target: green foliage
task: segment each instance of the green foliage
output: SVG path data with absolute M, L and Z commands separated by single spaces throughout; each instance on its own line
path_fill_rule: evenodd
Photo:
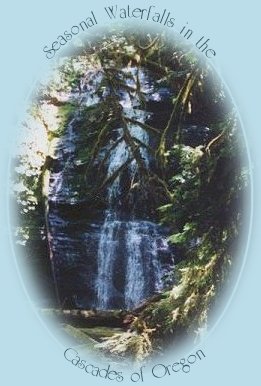
M 242 200 L 247 186 L 247 175 L 246 168 L 242 166 L 240 156 L 243 150 L 241 140 L 237 130 L 238 124 L 232 112 L 225 120 L 212 127 L 213 137 L 207 144 L 192 148 L 181 143 L 172 147 L 168 152 L 166 156 L 168 162 L 167 169 L 169 188 L 173 194 L 173 201 L 158 208 L 161 222 L 173 230 L 168 240 L 181 248 L 184 258 L 175 268 L 176 276 L 176 282 L 171 291 L 165 293 L 166 297 L 156 302 L 151 302 L 139 315 L 140 320 L 145 321 L 146 325 L 154 331 L 151 337 L 153 350 L 158 350 L 164 343 L 178 341 L 182 335 L 194 335 L 197 339 L 207 327 L 210 311 L 217 296 L 221 291 L 225 280 L 228 276 L 234 259 L 233 248 L 240 232 L 243 214 Z
M 71 119 L 73 115 L 77 106 L 75 104 L 71 103 L 65 103 L 60 106 L 59 105 L 58 115 L 59 125 L 58 129 L 57 136 L 61 136 L 63 133 L 67 125 Z
M 185 225 L 183 227 L 182 232 L 173 234 L 174 235 L 169 236 L 168 240 L 173 243 L 176 244 L 180 244 L 185 245 L 188 240 L 192 240 L 195 236 L 196 230 L 196 223 L 188 222 L 190 223 L 185 223 Z

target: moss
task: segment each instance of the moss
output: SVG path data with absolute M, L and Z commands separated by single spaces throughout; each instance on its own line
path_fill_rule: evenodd
M 95 342 L 92 338 L 91 338 L 84 332 L 80 329 L 67 324 L 64 324 L 62 327 L 63 331 L 71 337 L 78 343 L 85 344 L 89 344 L 90 346 L 94 346 Z
M 84 164 L 88 164 L 91 158 L 91 152 L 89 148 L 90 147 L 83 147 L 77 151 L 76 156 L 76 163 L 80 165 Z
M 83 328 L 80 330 L 96 341 L 100 342 L 101 341 L 105 338 L 111 337 L 112 336 L 116 333 L 118 334 L 122 332 L 123 332 L 123 330 L 119 328 L 114 328 L 102 326 L 97 326 L 99 327 L 87 328 Z
M 59 126 L 58 126 L 57 130 L 48 132 L 48 140 L 50 141 L 54 138 L 60 138 L 65 132 L 70 121 L 73 117 L 73 115 L 77 107 L 76 104 L 70 102 L 66 102 L 58 106 L 58 111 L 57 118 L 59 122 Z

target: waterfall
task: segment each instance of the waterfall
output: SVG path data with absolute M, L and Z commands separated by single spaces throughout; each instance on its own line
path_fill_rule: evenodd
M 126 229 L 126 240 L 127 266 L 126 270 L 127 274 L 125 289 L 125 304 L 128 309 L 130 309 L 136 306 L 143 300 L 149 297 L 153 292 L 157 292 L 163 290 L 162 271 L 158 256 L 156 241 L 159 237 L 158 228 L 156 224 L 145 221 L 128 221 Z
M 137 306 L 145 299 L 163 289 L 163 271 L 159 257 L 157 242 L 166 244 L 166 240 L 160 233 L 160 228 L 157 224 L 141 219 L 137 219 L 132 212 L 128 213 L 127 219 L 122 220 L 119 206 L 122 190 L 122 174 L 119 174 L 108 188 L 107 193 L 108 208 L 101 231 L 98 249 L 98 271 L 96 284 L 97 298 L 96 308 L 101 309 L 120 308 L 131 309 Z M 131 150 L 123 139 L 112 152 L 109 158 L 107 168 L 107 176 L 108 178 L 132 157 Z M 128 129 L 132 137 L 145 145 L 139 149 L 140 155 L 146 168 L 150 168 L 150 158 L 146 147 L 149 143 L 149 135 L 144 129 L 137 125 L 131 124 Z M 125 109 L 125 116 L 144 122 L 149 114 L 132 107 L 135 103 L 130 103 L 129 95 L 122 93 L 120 103 Z M 133 159 L 128 165 L 127 172 L 129 182 L 133 180 L 138 169 L 137 161 Z M 118 139 L 123 135 L 123 128 L 118 128 L 117 133 Z
M 99 87 L 102 81 L 102 71 L 88 70 L 85 79 L 81 80 L 78 93 L 72 92 L 68 98 L 80 106 L 71 118 L 60 139 L 54 142 L 53 147 L 48 199 L 49 203 L 49 241 L 52 252 L 56 280 L 63 306 L 71 308 L 124 309 L 133 309 L 154 294 L 164 290 L 164 277 L 169 270 L 172 257 L 164 230 L 149 217 L 142 205 L 136 205 L 140 197 L 144 203 L 142 188 L 138 186 L 140 182 L 139 167 L 130 147 L 125 140 L 124 131 L 126 127 L 119 122 L 112 128 L 107 141 L 97 156 L 98 162 L 103 161 L 105 153 L 110 152 L 104 165 L 105 178 L 114 177 L 104 192 L 106 207 L 90 215 L 92 208 L 89 202 L 85 203 L 83 194 L 79 192 L 79 186 L 77 178 L 82 176 L 83 165 L 77 156 L 79 148 L 83 148 L 81 135 L 77 125 L 81 122 L 81 109 L 92 108 L 99 103 L 102 98 L 109 94 L 110 90 Z M 134 121 L 145 123 L 152 114 L 141 109 L 139 98 L 133 92 L 131 96 L 127 91 L 119 90 L 118 95 L 126 121 L 128 118 L 128 131 L 134 143 L 139 145 L 139 156 L 145 168 L 150 171 L 152 160 L 148 150 L 151 145 L 150 134 Z M 154 92 L 153 88 L 143 72 L 139 69 L 141 92 L 149 99 Z M 137 74 L 137 68 L 123 69 L 123 72 L 132 72 L 134 77 L 126 78 L 126 83 L 133 88 Z
M 115 289 L 113 285 L 114 265 L 117 251 L 119 244 L 118 233 L 121 226 L 121 222 L 114 218 L 117 217 L 110 211 L 108 211 L 102 228 L 100 238 L 98 250 L 98 266 L 97 289 L 97 294 L 98 308 L 105 309 L 109 308 L 110 303 L 110 299 L 115 295 Z

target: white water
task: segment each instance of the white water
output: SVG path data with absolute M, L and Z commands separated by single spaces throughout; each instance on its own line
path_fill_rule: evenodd
M 107 190 L 107 197 L 109 206 L 101 231 L 98 249 L 98 271 L 96 284 L 97 300 L 97 309 L 107 309 L 112 308 L 116 305 L 113 303 L 115 298 L 121 299 L 121 308 L 131 309 L 139 305 L 142 301 L 150 296 L 154 293 L 163 290 L 163 271 L 159 259 L 158 253 L 161 245 L 166 245 L 166 241 L 160 234 L 158 225 L 149 221 L 133 219 L 132 213 L 129 213 L 129 220 L 125 221 L 121 221 L 118 206 L 121 193 L 121 173 L 114 180 Z M 131 151 L 123 139 L 112 152 L 108 161 L 107 172 L 107 176 L 109 177 L 131 158 L 133 158 Z M 129 96 L 125 94 L 120 102 L 125 109 L 125 116 L 144 122 L 148 115 L 143 112 L 132 107 L 135 103 L 130 103 Z M 137 125 L 133 124 L 129 124 L 128 129 L 133 139 L 137 139 L 146 145 L 149 145 L 149 135 L 144 129 Z M 128 165 L 127 169 L 130 181 L 135 178 L 138 168 L 137 162 L 134 158 Z M 150 164 L 149 155 L 146 147 L 140 147 L 140 155 L 143 160 L 145 167 L 149 168 Z M 124 281 L 124 286 L 119 294 L 119 283 L 117 283 L 117 275 L 121 275 L 120 281 Z M 124 133 L 121 127 L 118 131 L 118 138 Z
M 162 274 L 161 268 L 158 257 L 156 242 L 156 238 L 159 237 L 157 226 L 153 223 L 145 221 L 131 221 L 127 223 L 126 240 L 126 250 L 128 258 L 127 267 L 127 272 L 124 297 L 125 297 L 125 304 L 128 309 L 135 307 L 150 295 L 149 290 L 152 286 L 152 281 L 154 287 L 155 293 L 163 289 Z
M 65 287 L 67 292 L 63 294 L 64 298 L 82 299 L 78 303 L 101 309 L 120 308 L 133 309 L 147 298 L 163 289 L 163 277 L 165 272 L 159 257 L 162 251 L 168 251 L 168 245 L 158 225 L 145 219 L 142 212 L 137 214 L 134 210 L 123 214 L 122 196 L 125 194 L 124 190 L 139 183 L 138 166 L 128 145 L 125 141 L 121 140 L 111 153 L 106 165 L 107 177 L 112 176 L 124 163 L 129 162 L 123 173 L 119 174 L 109 186 L 107 190 L 107 208 L 104 212 L 104 220 L 102 225 L 98 222 L 94 224 L 95 230 L 90 233 L 89 227 L 84 231 L 78 228 L 74 228 L 70 221 L 60 221 L 58 208 L 50 215 L 54 242 L 53 246 L 57 269 L 56 275 L 60 277 L 59 269 L 64 272 L 64 266 L 68 270 L 74 267 L 77 275 L 73 273 L 61 276 L 62 292 Z M 49 202 L 70 204 L 77 203 L 78 198 L 75 177 L 76 153 L 79 137 L 77 131 L 77 112 L 70 122 L 65 133 L 61 139 L 54 147 L 54 158 L 58 166 L 50 173 Z M 87 86 L 81 85 L 81 92 L 72 94 L 72 99 L 76 99 L 80 106 L 84 107 L 99 103 L 100 97 L 95 93 L 102 78 L 101 73 L 88 72 Z M 139 109 L 139 102 L 134 93 L 131 98 L 127 92 L 121 92 L 121 103 L 125 117 L 145 123 L 150 114 Z M 146 147 L 150 140 L 148 132 L 133 123 L 128 123 L 128 130 L 134 141 L 137 139 L 146 146 L 139 147 L 140 155 L 146 168 L 150 169 L 150 157 Z M 123 136 L 124 129 L 120 127 L 114 129 L 112 138 L 116 141 Z M 143 85 L 143 91 L 145 95 L 151 88 L 146 82 L 144 74 L 140 72 L 140 81 Z M 113 144 L 111 139 L 107 146 L 101 151 L 106 151 Z M 135 82 L 128 80 L 129 85 L 135 86 Z M 134 69 L 132 75 L 137 75 Z M 103 152 L 99 159 L 103 159 Z
M 98 250 L 98 270 L 97 287 L 97 291 L 98 307 L 101 309 L 106 309 L 109 307 L 110 299 L 114 294 L 115 291 L 113 286 L 114 266 L 115 259 L 116 255 L 116 249 L 119 245 L 118 232 L 122 223 L 114 219 L 115 215 L 110 211 L 106 214 L 106 218 L 102 228 Z

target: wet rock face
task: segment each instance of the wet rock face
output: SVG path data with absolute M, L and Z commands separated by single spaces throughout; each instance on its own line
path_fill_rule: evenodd
M 133 309 L 154 294 L 162 291 L 166 285 L 164 278 L 173 267 L 174 254 L 167 241 L 167 231 L 157 224 L 156 209 L 153 200 L 153 195 L 149 185 L 144 186 L 141 181 L 138 162 L 124 136 L 124 127 L 116 121 L 94 163 L 91 179 L 94 185 L 99 163 L 103 160 L 108 150 L 112 148 L 100 173 L 107 179 L 111 177 L 121 168 L 121 172 L 104 188 L 101 207 L 88 198 L 87 187 L 85 196 L 83 184 L 88 178 L 84 173 L 83 161 L 77 158 L 84 137 L 78 127 L 83 124 L 79 111 L 76 111 L 56 146 L 50 169 L 49 191 L 48 236 L 58 295 L 62 306 L 66 308 L 94 308 L 102 310 L 113 309 Z M 154 140 L 150 133 L 139 125 L 131 122 L 127 124 L 129 133 L 136 144 L 142 144 L 139 148 L 139 158 L 143 168 L 149 172 L 156 166 L 153 157 L 147 149 L 154 146 Z M 164 88 L 157 88 L 145 72 L 139 71 L 141 88 L 145 98 L 155 111 L 158 105 L 159 111 L 170 108 L 170 91 Z M 124 90 L 118 90 L 118 99 L 126 118 L 144 123 L 152 119 L 153 113 L 142 108 L 135 93 L 131 96 Z M 92 81 L 81 88 L 85 92 L 79 94 L 80 108 L 97 105 L 111 90 L 105 90 L 101 96 L 96 91 L 103 77 L 98 72 L 96 77 L 92 74 Z M 137 69 L 131 67 L 130 72 L 136 74 Z
M 49 223 L 50 243 L 52 251 L 51 255 L 55 269 L 55 279 L 57 284 L 60 300 L 63 307 L 68 308 L 92 308 L 95 295 L 95 280 L 97 272 L 97 263 L 96 259 L 97 253 L 97 245 L 99 241 L 100 233 L 100 224 L 90 224 L 82 220 L 84 213 L 81 214 L 81 219 L 77 220 L 73 215 L 71 219 L 68 214 L 70 211 L 70 206 L 66 207 L 67 214 L 64 218 L 64 207 L 61 211 L 52 208 L 49 215 Z M 88 218 L 86 211 L 85 212 L 86 218 Z

